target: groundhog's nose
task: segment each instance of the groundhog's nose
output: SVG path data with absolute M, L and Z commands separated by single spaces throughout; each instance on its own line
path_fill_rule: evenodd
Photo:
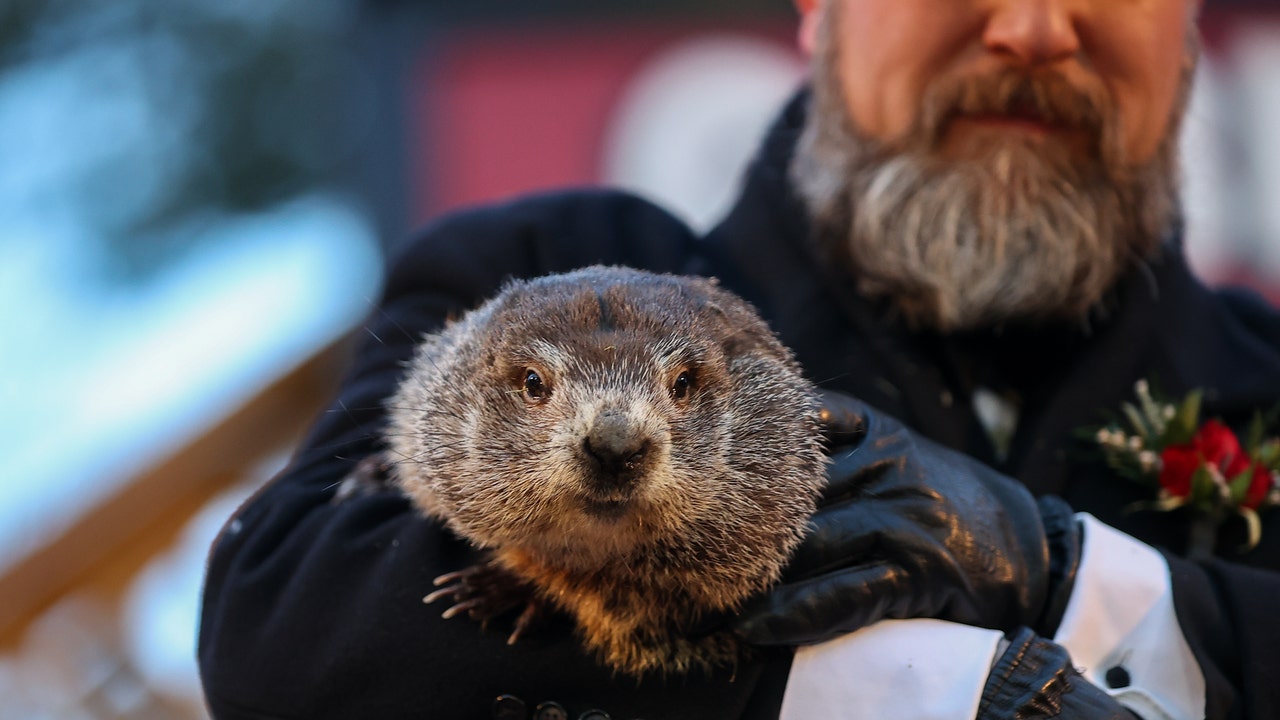
M 639 469 L 646 457 L 652 444 L 646 434 L 642 432 L 620 415 L 605 413 L 598 418 L 583 440 L 582 446 L 584 454 L 604 473 L 616 476 L 626 475 Z

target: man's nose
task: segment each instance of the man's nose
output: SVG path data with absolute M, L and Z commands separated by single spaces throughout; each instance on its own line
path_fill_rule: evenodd
M 1004 56 L 1011 61 L 1031 66 L 1052 64 L 1072 57 L 1081 49 L 1077 26 L 1080 10 L 1078 0 L 995 0 L 984 31 L 983 40 L 988 51 Z M 1118 0 L 1102 0 L 1110 3 Z

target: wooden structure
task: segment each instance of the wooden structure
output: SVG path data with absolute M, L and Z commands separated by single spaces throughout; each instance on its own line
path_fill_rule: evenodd
M 332 394 L 344 355 L 343 344 L 324 349 L 270 385 L 247 404 L 214 425 L 200 437 L 127 484 L 60 535 L 14 565 L 0 579 L 0 655 L 17 649 L 26 627 L 54 603 L 71 592 L 88 593 L 117 606 L 132 580 L 153 556 L 169 547 L 192 515 L 219 492 L 242 480 L 246 471 L 267 456 L 289 449 Z

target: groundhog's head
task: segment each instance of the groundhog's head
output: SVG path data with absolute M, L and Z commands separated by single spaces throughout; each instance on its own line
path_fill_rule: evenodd
M 674 563 L 689 562 L 691 553 L 706 563 L 747 552 L 779 555 L 779 564 L 799 538 L 824 475 L 814 393 L 787 351 L 747 303 L 705 279 L 659 275 L 618 268 L 596 267 L 509 285 L 495 298 L 425 341 L 392 405 L 389 445 L 398 481 L 418 505 L 482 547 L 512 547 L 584 569 L 638 553 L 672 553 Z

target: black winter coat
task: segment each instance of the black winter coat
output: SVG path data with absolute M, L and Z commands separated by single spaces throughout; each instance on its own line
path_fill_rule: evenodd
M 763 652 L 731 674 L 636 681 L 612 675 L 581 652 L 566 626 L 508 648 L 502 628 L 483 629 L 466 619 L 441 620 L 438 607 L 421 604 L 434 576 L 470 565 L 475 553 L 390 491 L 331 505 L 335 486 L 359 459 L 377 450 L 383 407 L 419 337 L 494 293 L 508 277 L 530 277 L 600 263 L 714 276 L 755 304 L 817 383 L 856 395 L 941 443 L 968 453 L 1023 481 L 1035 494 L 1058 493 L 1074 507 L 1161 549 L 1170 557 L 1178 616 L 1207 676 L 1209 718 L 1277 718 L 1280 710 L 1280 512 L 1265 513 L 1262 544 L 1244 555 L 1236 553 L 1240 528 L 1225 529 L 1219 560 L 1201 566 L 1179 558 L 1187 538 L 1186 517 L 1177 513 L 1123 512 L 1133 501 L 1150 498 L 1150 490 L 1116 477 L 1077 439 L 1077 429 L 1097 424 L 1132 396 L 1135 380 L 1148 377 L 1174 398 L 1195 387 L 1206 390 L 1205 413 L 1238 425 L 1280 401 L 1280 316 L 1251 294 L 1208 291 L 1190 273 L 1174 241 L 1157 261 L 1124 279 L 1107 303 L 1108 315 L 1089 328 L 1016 328 L 954 336 L 907 332 L 881 308 L 856 295 L 846 272 L 818 252 L 785 175 L 804 109 L 798 100 L 782 114 L 748 173 L 741 200 L 723 223 L 701 239 L 664 211 L 639 198 L 602 190 L 535 197 L 446 217 L 407 245 L 391 265 L 384 297 L 331 411 L 322 415 L 290 465 L 237 513 L 213 548 L 208 568 L 199 641 L 200 667 L 209 705 L 217 718 L 490 718 L 495 697 L 517 695 L 531 709 L 541 701 L 559 701 L 571 718 L 596 707 L 616 718 L 776 718 L 791 658 L 784 652 Z M 1022 396 L 1021 419 L 1007 459 L 999 463 L 968 402 L 974 385 L 999 378 Z

